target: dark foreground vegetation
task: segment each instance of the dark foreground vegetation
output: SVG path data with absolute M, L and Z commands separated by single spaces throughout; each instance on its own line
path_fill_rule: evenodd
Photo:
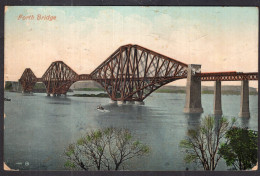
M 71 144 L 65 149 L 64 154 L 66 158 L 65 168 L 72 170 L 124 170 L 128 168 L 126 163 L 130 160 L 142 157 L 146 155 L 150 152 L 150 148 L 146 145 L 135 139 L 135 136 L 131 134 L 129 130 L 122 128 L 113 128 L 109 128 L 94 130 L 87 132 L 86 135 L 78 139 L 77 142 Z
M 200 124 L 192 129 L 188 130 L 186 138 L 180 142 L 180 146 L 185 154 L 184 161 L 187 163 L 197 163 L 202 166 L 204 170 L 215 170 L 217 166 L 220 159 L 222 158 L 226 161 L 226 165 L 232 170 L 243 170 L 252 169 L 257 163 L 257 132 L 246 128 L 236 127 L 235 125 L 236 121 L 234 118 L 230 123 L 225 117 L 218 118 L 211 116 L 207 116 L 203 118 Z

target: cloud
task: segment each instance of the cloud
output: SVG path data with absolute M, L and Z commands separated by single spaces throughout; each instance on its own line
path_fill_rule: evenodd
M 87 74 L 92 71 L 120 46 L 131 43 L 140 45 L 181 61 L 188 64 L 202 64 L 202 71 L 221 71 L 234 70 L 248 72 L 253 71 L 257 71 L 257 55 L 258 49 L 257 39 L 258 37 L 257 26 L 251 26 L 249 30 L 245 25 L 238 28 L 232 28 L 232 24 L 222 24 L 219 17 L 209 22 L 204 24 L 207 19 L 198 20 L 193 20 L 192 13 L 188 15 L 183 12 L 170 15 L 169 10 L 162 13 L 153 12 L 157 14 L 150 18 L 144 14 L 136 13 L 126 15 L 116 9 L 110 8 L 103 8 L 94 16 L 75 16 L 73 19 L 73 14 L 59 8 L 54 11 L 57 16 L 57 21 L 51 22 L 40 22 L 29 23 L 22 32 L 16 31 L 6 34 L 5 61 L 9 79 L 15 80 L 19 78 L 25 68 L 31 67 L 37 76 L 41 76 L 51 63 L 56 60 L 62 60 L 69 65 L 80 74 Z M 42 11 L 37 11 L 37 13 L 53 13 L 53 9 L 47 8 L 42 8 Z M 8 26 L 12 27 L 12 23 Z

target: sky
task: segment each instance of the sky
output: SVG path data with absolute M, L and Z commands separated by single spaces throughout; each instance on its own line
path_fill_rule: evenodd
M 34 73 L 37 77 L 41 77 L 53 61 L 62 60 L 79 74 L 89 74 L 111 54 L 118 48 L 123 45 L 130 44 L 136 44 L 155 51 L 167 56 L 188 64 L 201 64 L 201 72 L 208 72 L 230 71 L 247 72 L 258 72 L 258 8 L 254 7 L 182 7 L 152 6 L 146 7 L 138 6 L 124 7 L 115 6 L 111 7 L 107 6 L 76 6 L 72 7 L 52 6 L 47 6 L 43 7 L 37 6 L 5 6 L 5 57 L 5 80 L 14 81 L 18 80 L 26 68 L 31 68 Z M 55 16 L 56 20 L 37 20 L 37 15 L 46 16 Z M 186 80 L 180 80 L 170 83 L 170 85 L 182 86 L 186 85 Z M 222 85 L 241 85 L 240 81 L 234 82 L 223 82 Z M 19 16 L 34 16 L 33 20 L 22 20 Z M 250 81 L 250 86 L 257 88 L 257 81 Z M 214 82 L 203 82 L 202 85 L 214 85 Z

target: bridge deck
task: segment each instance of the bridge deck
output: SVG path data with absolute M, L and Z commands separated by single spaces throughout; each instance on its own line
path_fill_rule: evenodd
M 200 81 L 234 81 L 251 80 L 258 80 L 258 72 L 242 73 L 244 72 L 217 72 L 213 73 L 198 73 L 194 75 L 202 80 Z
M 189 65 L 141 46 L 129 44 L 120 47 L 114 52 L 93 71 L 89 74 L 78 74 L 70 67 L 62 61 L 56 61 L 52 63 L 41 78 L 36 77 L 30 68 L 25 69 L 19 81 L 20 81 L 24 91 L 31 92 L 36 82 L 44 82 L 48 94 L 63 94 L 67 92 L 71 85 L 75 82 L 80 81 L 93 80 L 99 83 L 108 93 L 111 99 L 116 100 L 135 100 L 142 101 L 154 91 L 164 85 L 176 80 L 187 78 Z M 197 69 L 194 66 L 195 70 L 192 70 L 192 76 L 194 76 L 202 81 L 230 81 L 253 80 L 258 80 L 258 72 L 248 73 L 237 72 L 235 71 L 223 72 L 195 73 Z
M 241 72 L 219 72 L 211 73 L 213 72 L 209 73 L 196 73 L 195 76 L 201 79 L 201 81 L 232 81 L 251 80 L 258 80 L 258 72 L 243 73 Z M 183 79 L 188 77 L 186 76 L 177 76 L 175 77 L 137 77 L 127 78 L 126 81 L 129 80 L 135 80 L 133 81 L 142 80 L 150 80 L 167 79 Z M 113 81 L 117 78 L 108 78 L 110 79 L 103 78 L 99 78 L 95 79 L 91 78 L 89 74 L 85 74 L 87 75 L 79 75 L 79 79 L 76 81 L 96 80 L 94 81 L 103 80 L 108 80 Z M 37 82 L 41 82 L 43 81 L 42 78 L 37 78 Z

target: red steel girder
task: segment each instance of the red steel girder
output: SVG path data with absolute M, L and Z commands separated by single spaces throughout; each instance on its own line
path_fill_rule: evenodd
M 119 48 L 91 73 L 90 75 L 92 79 L 100 83 L 105 89 L 109 95 L 112 100 L 131 101 L 141 101 L 144 99 L 154 91 L 160 87 L 168 83 L 178 79 L 185 78 L 187 75 L 187 69 L 188 65 L 176 60 L 137 45 L 124 45 Z
M 79 77 L 78 74 L 62 61 L 55 61 L 57 62 L 53 62 L 47 70 L 42 77 L 42 80 L 46 87 L 46 90 L 48 94 L 66 94 L 70 87 L 74 82 L 78 81 Z
M 218 72 L 216 73 L 197 73 L 195 76 L 201 79 L 201 81 L 234 81 L 251 80 L 258 80 L 258 72 L 245 73 L 241 72 Z
M 91 80 L 91 78 L 90 74 L 81 74 L 80 76 L 79 74 L 78 81 L 88 80 Z
M 33 88 L 37 81 L 37 79 L 35 75 L 30 68 L 26 68 L 21 77 L 19 80 L 19 81 L 22 86 L 22 90 L 25 92 L 32 92 Z
M 175 80 L 187 78 L 187 71 L 188 65 L 186 64 L 156 52 L 140 46 L 128 44 L 120 47 L 113 53 L 90 74 L 83 74 L 79 75 L 72 69 L 62 61 L 53 62 L 41 78 L 37 78 L 29 68 L 25 69 L 19 81 L 22 85 L 24 92 L 31 92 L 36 82 L 43 82 L 46 87 L 46 92 L 49 94 L 65 94 L 73 83 L 77 81 L 90 80 L 96 81 L 103 86 L 112 100 L 131 101 L 142 101 L 154 91 L 162 86 Z M 193 75 L 202 81 L 229 81 L 252 80 L 258 80 L 258 72 L 246 73 L 232 71 L 227 72 L 219 72 L 197 73 Z

